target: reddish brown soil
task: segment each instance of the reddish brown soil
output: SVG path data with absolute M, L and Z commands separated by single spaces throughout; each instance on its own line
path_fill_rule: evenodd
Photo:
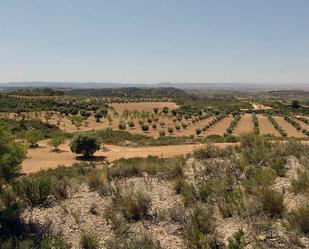
M 229 117 L 224 118 L 221 120 L 216 124 L 207 130 L 207 131 L 203 134 L 207 136 L 212 135 L 223 135 L 226 131 L 230 124 L 233 119 L 231 116 L 227 116 Z
M 271 122 L 269 121 L 267 117 L 260 114 L 258 114 L 257 117 L 258 117 L 260 132 L 263 135 L 265 135 L 269 134 L 274 135 L 279 137 L 281 136 L 279 132 L 275 129 Z
M 95 160 L 99 162 L 109 161 L 110 162 L 121 158 L 144 157 L 151 155 L 163 157 L 169 157 L 179 155 L 184 155 L 192 152 L 197 148 L 204 146 L 204 144 L 189 144 L 185 145 L 156 146 L 144 147 L 137 147 L 137 148 L 121 146 L 109 145 L 105 145 L 103 150 L 98 151 L 95 155 Z M 62 146 L 61 147 L 61 152 L 53 152 L 51 147 L 48 144 L 46 140 L 39 142 L 40 147 L 35 149 L 29 149 L 28 151 L 27 158 L 23 161 L 22 166 L 22 172 L 27 173 L 37 172 L 42 169 L 55 168 L 59 166 L 59 165 L 70 166 L 75 162 L 78 162 L 78 160 L 74 154 L 70 150 L 68 143 Z M 219 143 L 214 145 L 224 148 L 233 145 L 232 143 Z
M 302 138 L 307 137 L 301 131 L 297 131 L 297 129 L 283 118 L 283 117 L 278 116 L 274 116 L 274 118 L 281 127 L 287 132 L 288 136 L 289 137 L 293 137 Z
M 243 133 L 248 133 L 252 131 L 254 127 L 252 120 L 252 115 L 250 114 L 244 114 L 239 121 L 233 133 L 236 135 L 239 135 Z

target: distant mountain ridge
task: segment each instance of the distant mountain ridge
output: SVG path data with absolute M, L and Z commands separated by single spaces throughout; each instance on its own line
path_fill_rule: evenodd
M 0 89 L 7 88 L 54 88 L 87 89 L 116 88 L 120 88 L 133 87 L 144 88 L 169 87 L 187 90 L 194 89 L 217 90 L 234 90 L 238 91 L 271 90 L 302 90 L 309 91 L 309 84 L 291 83 L 286 83 L 282 84 L 278 83 L 232 83 L 234 82 L 226 83 L 184 83 L 172 83 L 168 82 L 158 83 L 150 83 L 146 84 L 138 83 L 124 83 L 92 82 L 10 82 L 6 83 L 0 83 Z

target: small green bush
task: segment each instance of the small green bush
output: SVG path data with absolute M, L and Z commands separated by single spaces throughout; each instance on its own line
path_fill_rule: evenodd
M 27 204 L 33 207 L 43 205 L 47 199 L 51 192 L 51 180 L 45 177 L 25 177 L 21 179 L 14 185 L 14 189 L 17 195 L 27 202 Z
M 309 193 L 309 172 L 306 170 L 300 170 L 302 171 L 298 171 L 298 176 L 297 178 L 292 180 L 291 184 L 292 190 L 295 193 Z
M 185 240 L 187 244 L 188 248 L 193 249 L 198 248 L 200 249 L 207 248 L 210 243 L 209 239 L 209 235 L 214 233 L 216 225 L 215 224 L 215 220 L 212 215 L 211 211 L 201 206 L 196 206 L 198 207 L 195 207 L 190 218 L 190 222 L 187 227 L 184 234 Z
M 86 233 L 84 232 L 81 237 L 80 240 L 80 247 L 83 249 L 97 249 L 99 248 L 99 244 L 98 241 L 97 236 L 91 233 Z
M 309 214 L 309 203 L 306 203 L 302 205 L 288 214 L 287 218 L 290 226 L 295 229 L 307 235 L 309 234 L 309 218 L 308 220 Z
M 50 146 L 54 147 L 54 151 L 58 151 L 57 152 L 59 151 L 59 146 L 63 144 L 65 141 L 65 137 L 62 135 L 56 135 L 54 136 L 50 139 L 48 143 L 49 143 Z
M 120 193 L 122 192 L 118 190 L 113 198 L 113 206 L 116 210 L 118 209 L 124 216 L 128 221 L 137 221 L 142 219 L 146 219 L 149 215 L 149 212 L 152 204 L 152 200 L 149 194 L 145 192 L 141 191 L 132 191 L 126 194 Z
M 232 234 L 234 235 L 228 239 L 228 249 L 244 249 L 246 245 L 244 240 L 244 236 L 245 234 L 243 230 L 244 229 L 239 229 L 236 233 Z
M 284 202 L 284 198 L 283 194 L 275 190 L 267 188 L 264 189 L 260 191 L 259 197 L 262 204 L 263 212 L 271 217 L 279 218 L 282 217 L 283 213 L 285 210 Z
M 110 240 L 107 244 L 107 249 L 163 249 L 160 244 L 159 242 L 154 242 L 149 236 L 143 235 L 145 236 L 137 237 L 125 238 L 121 238 L 117 240 Z
M 90 189 L 96 191 L 102 195 L 105 196 L 110 194 L 111 188 L 110 184 L 108 181 L 107 176 L 105 172 L 99 171 L 97 170 L 90 174 L 88 178 L 88 184 Z

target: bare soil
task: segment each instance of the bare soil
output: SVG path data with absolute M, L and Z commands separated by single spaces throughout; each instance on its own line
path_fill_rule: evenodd
M 136 147 L 138 148 L 112 145 L 104 145 L 104 148 L 95 153 L 94 162 L 111 162 L 121 158 L 144 157 L 151 155 L 162 157 L 169 157 L 179 155 L 183 155 L 191 153 L 196 149 L 205 146 L 204 144 L 188 144 L 184 145 L 153 146 L 147 147 Z M 22 173 L 31 173 L 50 168 L 55 168 L 61 165 L 66 166 L 71 166 L 73 163 L 81 161 L 70 150 L 68 143 L 60 147 L 61 151 L 59 152 L 53 152 L 53 148 L 48 145 L 47 140 L 39 141 L 39 147 L 35 149 L 29 149 L 26 158 L 22 164 Z M 215 145 L 221 148 L 224 148 L 233 145 L 232 143 L 216 143 Z
M 272 135 L 279 137 L 281 136 L 279 132 L 275 129 L 271 122 L 269 121 L 267 117 L 260 114 L 258 114 L 257 117 L 258 117 L 260 132 L 263 135 L 271 134 Z
M 206 131 L 204 134 L 205 136 L 214 135 L 223 135 L 226 131 L 230 124 L 233 119 L 231 116 L 227 116 L 229 117 L 224 118 L 217 123 Z
M 242 134 L 243 133 L 248 133 L 252 131 L 254 127 L 252 120 L 252 115 L 250 114 L 244 114 L 239 121 L 233 133 L 238 136 Z
M 289 137 L 305 138 L 306 136 L 301 131 L 297 131 L 297 129 L 283 118 L 283 117 L 278 116 L 274 116 L 274 118 L 278 123 L 287 133 Z

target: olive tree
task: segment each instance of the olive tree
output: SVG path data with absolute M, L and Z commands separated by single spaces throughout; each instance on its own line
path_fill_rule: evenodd
M 100 149 L 101 145 L 101 139 L 94 133 L 78 133 L 73 136 L 70 146 L 71 151 L 77 154 L 81 154 L 86 158 L 92 157 L 95 152 Z

